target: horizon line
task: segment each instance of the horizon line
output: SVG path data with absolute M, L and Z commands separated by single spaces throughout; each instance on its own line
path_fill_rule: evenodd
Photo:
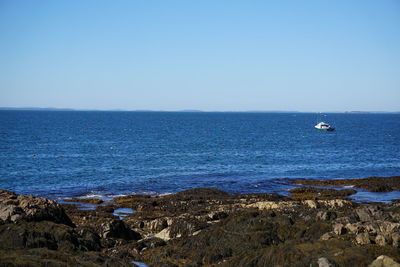
M 132 109 L 96 109 L 66 108 L 44 107 L 0 107 L 0 110 L 6 110 L 45 111 L 87 111 L 110 112 L 171 112 L 194 113 L 400 113 L 400 111 L 382 111 L 378 110 L 374 111 L 357 110 L 335 111 L 308 111 L 286 110 L 225 110 L 201 110 L 193 109 L 171 110 L 139 109 L 136 110 Z

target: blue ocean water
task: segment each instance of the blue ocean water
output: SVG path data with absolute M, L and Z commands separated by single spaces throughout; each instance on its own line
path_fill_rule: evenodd
M 400 175 L 400 114 L 327 114 L 323 116 L 311 113 L 235 113 L 169 112 L 100 112 L 78 111 L 0 111 L 0 188 L 22 193 L 56 198 L 94 194 L 111 195 L 134 193 L 164 194 L 196 187 L 214 187 L 230 192 L 285 192 L 287 178 L 313 178 L 326 179 Z M 319 132 L 313 126 L 322 119 L 337 128 L 336 132 Z

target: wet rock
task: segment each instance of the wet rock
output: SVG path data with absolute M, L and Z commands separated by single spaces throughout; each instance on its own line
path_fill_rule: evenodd
M 387 256 L 383 255 L 382 255 L 378 257 L 368 266 L 371 267 L 400 267 L 400 264 L 395 261 L 391 258 Z
M 368 233 L 364 232 L 365 233 L 361 233 L 357 234 L 355 239 L 357 243 L 357 244 L 362 245 L 370 244 L 371 242 L 370 237 Z
M 306 187 L 298 187 L 300 188 L 295 188 L 288 191 L 292 194 L 289 196 L 293 199 L 300 200 L 314 200 L 321 199 L 344 198 L 348 196 L 356 193 L 356 191 L 352 189 L 345 189 L 341 190 L 331 189 L 322 188 Z
M 400 176 L 395 176 L 391 177 L 372 177 L 361 179 L 348 179 L 326 180 L 296 180 L 292 182 L 295 184 L 309 185 L 326 186 L 351 186 L 353 185 L 359 188 L 362 188 L 374 192 L 383 192 L 396 191 L 394 190 L 400 191 Z
M 137 240 L 141 239 L 141 235 L 138 233 L 132 230 L 121 220 L 112 220 L 101 224 L 100 229 L 100 236 L 103 238 L 121 238 L 127 240 Z
M 173 197 L 182 198 L 182 197 L 187 199 L 188 198 L 190 199 L 195 198 L 210 199 L 230 197 L 230 194 L 227 193 L 221 190 L 220 190 L 213 188 L 194 188 L 196 189 L 191 189 L 179 192 L 173 195 Z
M 81 203 L 98 204 L 96 205 L 104 203 L 104 200 L 99 199 L 95 198 L 71 198 L 69 199 L 64 199 L 64 201 L 69 202 L 77 202 Z

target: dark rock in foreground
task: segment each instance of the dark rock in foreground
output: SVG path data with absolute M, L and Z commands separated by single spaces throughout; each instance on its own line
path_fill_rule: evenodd
M 32 196 L 18 195 L 12 192 L 4 190 L 0 190 L 0 223 L 6 223 L 11 222 L 15 223 L 21 221 L 33 221 L 37 222 L 45 220 L 68 225 L 73 227 L 73 224 L 69 217 L 65 213 L 63 208 L 53 200 L 46 199 Z
M 60 205 L 50 200 L 19 195 L 6 191 L 0 191 L 0 204 L 3 211 L 0 223 L 0 266 L 132 266 L 132 260 L 144 262 L 150 266 L 366 266 L 395 266 L 400 260 L 400 203 L 384 204 L 357 204 L 345 198 L 354 190 L 325 190 L 308 188 L 293 190 L 291 198 L 272 194 L 250 194 L 232 195 L 213 188 L 200 188 L 164 196 L 152 197 L 144 195 L 134 195 L 116 198 L 112 202 L 98 206 L 96 210 L 82 210 L 71 204 Z M 137 211 L 122 220 L 117 219 L 112 213 L 119 208 L 129 208 Z
M 92 228 L 82 227 L 76 227 L 66 213 L 63 207 L 52 200 L 30 196 L 18 195 L 12 192 L 1 190 L 0 193 L 0 266 L 132 266 L 128 260 L 120 259 L 107 255 L 101 252 L 102 248 L 100 236 Z

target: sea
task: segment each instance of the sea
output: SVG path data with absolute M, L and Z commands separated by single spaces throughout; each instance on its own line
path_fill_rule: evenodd
M 129 194 L 163 195 L 197 187 L 213 187 L 232 193 L 274 193 L 285 194 L 294 186 L 290 184 L 292 179 L 327 179 L 360 178 L 375 176 L 383 177 L 400 175 L 400 114 L 372 113 L 321 113 L 193 112 L 133 112 L 111 111 L 38 111 L 4 110 L 0 113 L 0 188 L 17 192 L 58 199 L 69 197 L 111 197 Z M 400 197 L 400 192 L 373 194 L 361 190 L 357 196 L 358 200 L 388 200 Z M 337 129 L 333 132 L 325 132 L 315 129 L 314 125 L 323 120 Z

